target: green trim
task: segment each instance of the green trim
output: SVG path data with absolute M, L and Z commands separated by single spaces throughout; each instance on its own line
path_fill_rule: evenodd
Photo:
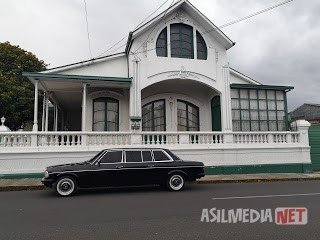
M 133 40 L 132 39 L 133 33 L 134 32 L 130 31 L 128 37 L 125 50 L 126 55 L 129 55 L 129 53 Z
M 29 72 L 24 72 L 23 71 L 22 76 L 28 77 L 39 78 L 47 78 L 62 79 L 67 80 L 65 79 L 74 80 L 81 80 L 100 81 L 118 82 L 125 83 L 129 83 L 129 85 L 132 81 L 132 78 L 113 77 L 93 76 L 78 75 L 60 74 L 47 73 Z
M 285 112 L 285 126 L 286 130 L 289 130 L 289 126 L 288 111 L 287 100 L 287 96 L 286 92 L 282 93 L 284 94 L 284 98 Z
M 264 85 L 246 84 L 230 84 L 230 87 L 233 88 L 250 89 L 261 89 L 278 90 L 291 90 L 295 88 L 292 86 L 286 86 L 268 85 Z
M 205 169 L 205 174 L 208 175 L 219 175 L 226 174 L 224 175 L 237 174 L 242 174 L 275 173 L 311 173 L 312 171 L 312 164 L 302 164 L 296 163 L 298 164 L 272 164 L 250 165 L 242 165 L 220 166 L 206 166 Z
M 142 117 L 136 116 L 130 116 L 130 120 L 133 121 L 141 121 L 142 119 Z
M 32 178 L 39 178 L 39 179 L 43 177 L 44 176 L 44 172 L 40 172 L 42 173 L 26 173 L 10 174 L 0 174 L 0 179 L 15 179 Z

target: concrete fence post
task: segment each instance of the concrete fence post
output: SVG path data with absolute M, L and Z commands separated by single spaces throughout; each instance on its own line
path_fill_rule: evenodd
M 308 121 L 304 120 L 297 120 L 295 124 L 296 126 L 297 131 L 300 133 L 300 143 L 304 145 L 309 146 L 309 143 L 308 130 L 311 125 Z

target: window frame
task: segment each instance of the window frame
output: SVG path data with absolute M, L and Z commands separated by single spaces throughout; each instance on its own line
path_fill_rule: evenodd
M 120 124 L 119 120 L 120 116 L 120 102 L 118 99 L 110 97 L 101 97 L 93 99 L 92 106 L 92 131 L 96 132 L 94 129 L 94 124 L 99 122 L 95 122 L 94 119 L 95 115 L 95 111 L 96 113 L 94 105 L 98 100 L 105 100 L 100 102 L 104 102 L 105 105 L 104 114 L 105 119 L 104 124 L 104 130 L 102 131 L 113 132 L 109 130 L 108 129 L 108 122 L 113 123 L 115 123 L 117 127 L 115 131 L 118 132 L 119 130 Z M 108 104 L 108 100 L 111 100 L 116 102 L 117 104 L 117 115 L 116 122 L 112 122 L 108 121 L 107 116 L 108 118 L 108 107 L 107 109 Z M 98 121 L 101 122 L 103 121 Z
M 98 164 L 102 165 L 115 164 L 123 163 L 124 161 L 124 154 L 123 150 L 108 150 L 104 152 L 105 153 L 101 155 L 93 164 L 100 165 Z M 121 158 L 121 162 L 113 163 L 101 163 L 101 159 L 107 154 L 110 152 L 121 152 L 122 156 Z
M 239 122 L 239 130 L 232 129 L 235 131 L 263 131 L 261 132 L 268 131 L 279 131 L 279 132 L 288 130 L 288 119 L 287 100 L 287 96 L 286 92 L 282 90 L 272 89 L 266 89 L 236 88 L 231 88 L 231 91 L 237 91 L 237 97 L 231 97 L 231 106 L 233 101 L 238 101 L 238 108 L 234 108 L 232 105 L 232 122 L 234 127 L 234 122 Z M 249 120 L 242 120 L 242 111 L 248 111 L 249 116 Z M 248 108 L 244 108 L 240 105 L 242 100 L 248 101 Z M 243 130 L 243 122 L 249 122 L 249 130 Z M 258 122 L 258 130 L 252 130 L 252 122 Z M 257 105 L 257 109 L 251 109 L 251 101 L 256 101 Z M 239 119 L 234 119 L 233 114 L 234 110 L 239 112 Z M 251 120 L 252 116 L 251 112 L 257 111 L 257 119 Z M 267 122 L 267 130 L 262 130 L 261 122 Z M 276 122 L 276 130 L 270 128 L 270 122 Z M 277 92 L 282 92 L 283 96 L 282 99 L 277 99 Z M 269 109 L 269 102 L 274 102 L 275 106 L 274 109 Z M 250 91 L 255 92 L 256 96 L 255 98 L 250 98 Z M 278 109 L 278 103 L 283 101 L 283 109 Z M 261 119 L 261 112 L 266 112 L 266 119 Z M 270 119 L 270 112 L 275 112 L 275 119 Z M 241 97 L 241 91 L 247 91 L 246 97 Z M 264 96 L 259 98 L 259 92 L 264 91 Z M 261 101 L 265 101 L 265 107 L 261 108 Z M 283 129 L 279 129 L 280 122 L 283 122 Z M 270 92 L 273 92 L 273 98 L 268 97 Z M 281 111 L 283 114 L 283 120 L 281 120 Z
M 152 152 L 153 161 L 156 162 L 172 162 L 174 161 L 172 157 L 165 151 L 162 149 L 153 149 Z M 158 151 L 162 152 L 167 156 L 169 160 L 156 161 L 154 157 L 154 151 Z
M 193 26 L 182 23 L 174 23 L 170 24 L 170 57 L 173 58 L 193 59 L 195 59 L 194 44 L 195 46 L 194 39 L 194 35 Z M 185 29 L 191 30 L 191 35 L 189 40 L 191 40 L 190 57 L 185 57 L 186 54 L 183 54 L 183 52 L 185 48 L 183 48 L 182 43 L 186 42 L 189 43 L 187 41 L 183 40 L 183 36 L 187 36 L 187 34 L 182 33 L 182 31 L 183 27 Z M 179 44 L 178 50 L 179 54 L 176 55 L 178 56 L 173 56 L 172 45 L 173 47 L 172 40 L 173 42 L 172 37 L 173 34 L 178 34 L 179 38 L 178 42 Z M 172 26 L 174 25 L 180 27 L 178 28 L 179 32 L 177 33 L 172 33 Z M 173 40 L 176 41 L 178 40 Z
M 144 123 L 143 118 L 144 118 L 143 109 L 145 107 L 148 105 L 152 104 L 151 115 L 151 120 L 150 120 L 152 124 L 151 125 L 151 130 L 147 130 L 150 131 L 155 131 L 156 126 L 155 124 L 154 109 L 154 104 L 157 102 L 163 101 L 164 105 L 163 103 L 164 109 L 163 107 L 164 114 L 163 119 L 164 117 L 164 130 L 162 131 L 166 131 L 166 99 L 158 99 L 153 101 L 152 101 L 145 104 L 142 107 L 142 131 L 144 131 L 146 130 L 143 130 L 144 126 L 143 127 Z M 160 124 L 159 126 L 161 126 Z
M 197 128 L 196 132 L 200 131 L 200 108 L 194 104 L 190 102 L 184 100 L 178 99 L 177 100 L 177 131 L 179 131 L 178 128 L 179 124 L 178 107 L 178 103 L 181 102 L 185 104 L 186 106 L 185 110 L 186 112 L 186 117 L 187 131 L 191 131 L 188 129 L 190 128 L 189 125 L 189 117 L 188 106 L 191 106 L 196 108 L 197 109 L 198 117 L 198 130 Z
M 166 27 L 161 30 L 161 31 L 158 35 L 156 42 L 156 53 L 157 57 L 168 57 L 168 32 L 167 28 L 169 27 Z M 158 49 L 160 49 L 163 47 L 158 47 L 158 40 L 162 40 L 163 38 L 165 41 L 165 46 L 163 51 L 165 52 L 165 56 L 161 55 L 158 54 Z M 161 34 L 164 34 L 165 36 L 165 38 L 160 37 Z
M 208 50 L 206 42 L 201 33 L 197 30 L 196 31 L 196 44 L 197 50 L 196 48 L 197 54 L 197 59 L 200 60 L 207 60 L 208 56 Z M 201 43 L 202 41 L 203 45 L 202 45 L 205 49 L 206 50 L 202 50 L 200 51 L 199 46 L 199 44 L 198 37 Z M 199 52 L 204 52 L 205 52 L 205 58 L 199 58 Z

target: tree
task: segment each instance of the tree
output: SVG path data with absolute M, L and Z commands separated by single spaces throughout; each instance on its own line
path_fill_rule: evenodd
M 22 76 L 22 72 L 36 72 L 45 70 L 47 65 L 43 61 L 38 59 L 33 53 L 25 51 L 18 46 L 12 46 L 9 42 L 0 43 L 0 117 L 5 116 L 7 120 L 6 125 L 12 130 L 17 130 L 28 122 L 33 121 L 34 91 L 34 87 L 30 81 L 25 77 Z M 43 96 L 39 96 L 40 106 L 42 97 Z

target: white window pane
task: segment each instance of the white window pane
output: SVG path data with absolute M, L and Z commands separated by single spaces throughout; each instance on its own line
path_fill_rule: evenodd
M 259 111 L 259 116 L 260 120 L 267 120 L 267 111 Z
M 259 122 L 257 121 L 251 121 L 251 131 L 259 131 Z
M 268 110 L 275 110 L 276 108 L 276 102 L 274 101 L 268 101 Z
M 231 101 L 232 109 L 239 109 L 240 107 L 239 100 L 237 99 L 232 99 Z
M 240 111 L 238 110 L 232 110 L 232 119 L 235 120 L 240 120 Z
M 248 95 L 248 90 L 246 89 L 240 89 L 240 98 L 244 98 L 248 99 L 249 98 Z
M 258 108 L 258 104 L 257 100 L 250 100 L 250 109 L 255 110 L 259 109 Z
M 268 122 L 266 121 L 260 121 L 260 130 L 263 131 L 268 131 Z
M 241 113 L 241 119 L 244 120 L 249 120 L 250 118 L 249 111 L 247 110 L 242 110 Z
M 255 111 L 251 110 L 250 112 L 251 118 L 251 120 L 258 120 L 259 119 L 258 112 L 259 111 Z
M 98 122 L 102 122 L 100 121 L 104 122 L 105 120 L 105 111 L 97 111 L 95 112 L 94 113 L 94 123 Z
M 257 90 L 252 89 L 249 91 L 250 97 L 252 99 L 257 99 Z
M 284 110 L 284 101 L 277 101 L 276 105 L 277 103 L 277 110 Z
M 272 131 L 276 131 L 277 129 L 277 122 L 275 121 L 269 121 L 269 130 Z
M 239 98 L 239 94 L 238 89 L 231 89 L 231 98 Z
M 241 100 L 241 104 L 240 102 L 241 106 L 241 109 L 249 109 L 249 100 Z
M 268 99 L 273 100 L 275 99 L 275 91 L 273 90 L 267 90 L 267 95 Z
M 284 100 L 284 92 L 282 91 L 276 91 L 276 96 L 277 100 Z
M 278 121 L 278 130 L 281 131 L 285 131 L 285 124 L 284 123 L 286 122 L 282 121 Z
M 241 130 L 240 127 L 240 121 L 233 121 L 233 131 L 240 131 Z
M 242 121 L 242 131 L 250 131 L 250 122 L 248 121 Z
M 260 90 L 259 89 L 258 94 L 259 99 L 266 99 L 266 91 L 264 90 Z
M 103 122 L 97 122 L 99 123 L 94 123 L 93 126 L 93 130 L 96 131 L 104 131 L 104 127 L 105 123 Z
M 105 108 L 105 102 L 98 101 L 94 101 L 94 111 L 102 111 L 103 110 L 104 112 Z
M 262 110 L 266 110 L 267 109 L 266 106 L 267 108 L 266 101 L 266 100 L 259 100 L 259 109 Z
M 279 121 L 283 120 L 281 121 L 285 121 L 285 112 L 283 111 L 277 111 L 278 119 Z
M 268 111 L 269 119 L 270 120 L 276 120 L 276 111 Z

